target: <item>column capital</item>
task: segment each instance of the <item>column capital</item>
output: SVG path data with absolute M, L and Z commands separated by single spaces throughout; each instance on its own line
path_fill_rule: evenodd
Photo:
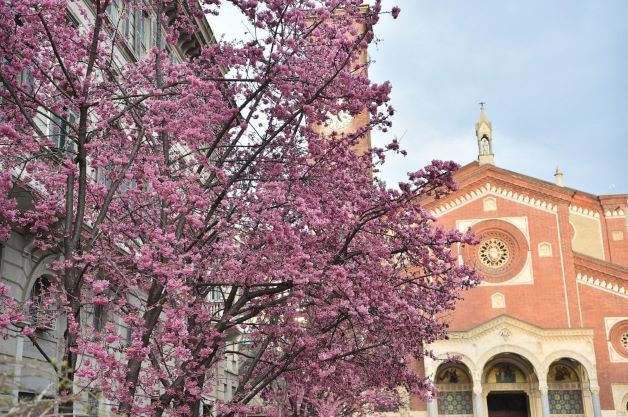
M 483 392 L 483 389 L 481 385 L 479 384 L 476 385 L 474 382 L 473 391 L 474 395 L 478 395 L 481 396 Z
M 590 390 L 593 395 L 599 395 L 600 389 L 599 385 L 595 384 L 590 384 Z
M 538 389 L 541 393 L 547 395 L 548 393 L 548 386 L 545 384 L 539 384 Z

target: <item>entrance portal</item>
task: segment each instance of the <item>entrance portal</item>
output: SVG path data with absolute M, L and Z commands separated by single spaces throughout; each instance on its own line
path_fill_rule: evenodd
M 492 392 L 488 394 L 487 401 L 489 417 L 529 417 L 529 403 L 527 395 L 522 392 Z

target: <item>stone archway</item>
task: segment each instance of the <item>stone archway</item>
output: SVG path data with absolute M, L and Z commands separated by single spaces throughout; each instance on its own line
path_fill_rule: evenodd
M 450 338 L 445 341 L 438 341 L 430 346 L 437 357 L 448 358 L 455 352 L 456 357 L 469 368 L 473 381 L 473 403 L 474 417 L 489 417 L 489 413 L 487 397 L 491 391 L 507 393 L 516 391 L 526 394 L 529 404 L 528 417 L 557 417 L 550 414 L 547 372 L 552 363 L 563 358 L 571 358 L 581 364 L 583 373 L 581 381 L 585 414 L 586 417 L 602 417 L 600 409 L 599 392 L 596 369 L 592 329 L 544 329 L 503 314 L 468 330 L 450 333 Z M 492 365 L 505 358 L 510 358 L 512 364 L 520 367 L 527 378 L 525 382 L 516 382 L 508 387 L 508 383 L 487 382 L 486 375 Z M 425 376 L 433 378 L 439 363 L 435 360 L 425 360 Z M 437 400 L 428 400 L 427 409 L 428 417 L 438 417 Z
M 539 383 L 535 368 L 529 360 L 523 356 L 512 352 L 506 352 L 495 355 L 487 361 L 482 372 L 482 382 L 484 402 L 487 417 L 535 417 L 539 415 L 539 408 L 540 402 L 537 393 Z
M 442 364 L 438 367 L 434 377 L 435 385 L 439 392 L 437 399 L 437 410 L 439 416 L 473 416 L 473 382 L 470 370 L 463 362 L 448 362 Z
M 554 361 L 549 367 L 547 377 L 549 409 L 551 415 L 556 415 L 583 416 L 585 413 L 583 397 L 583 388 L 587 379 L 586 371 L 582 365 L 573 359 L 564 358 Z
M 600 416 L 599 388 L 595 368 L 591 366 L 585 358 L 583 362 L 569 353 L 567 356 L 554 355 L 554 360 L 548 365 L 547 374 L 547 410 L 548 416 L 557 415 L 568 417 Z

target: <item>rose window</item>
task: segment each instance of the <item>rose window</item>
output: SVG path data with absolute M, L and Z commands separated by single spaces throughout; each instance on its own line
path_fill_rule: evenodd
M 529 252 L 529 246 L 526 238 L 516 226 L 505 221 L 494 219 L 481 221 L 472 227 L 480 242 L 477 246 L 467 245 L 462 250 L 462 257 L 477 270 L 485 282 L 494 283 L 504 282 L 513 278 L 524 268 Z
M 510 253 L 507 244 L 501 240 L 496 238 L 491 238 L 482 242 L 479 248 L 479 258 L 484 265 L 490 268 L 499 268 L 506 264 L 509 258 Z
M 622 320 L 611 328 L 609 336 L 609 340 L 613 347 L 616 352 L 626 358 L 628 358 L 628 320 Z

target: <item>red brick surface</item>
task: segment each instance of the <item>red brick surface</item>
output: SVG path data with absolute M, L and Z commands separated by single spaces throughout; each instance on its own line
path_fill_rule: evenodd
M 608 410 L 614 408 L 610 384 L 614 382 L 628 383 L 628 363 L 610 363 L 604 318 L 628 316 L 628 295 L 623 296 L 577 282 L 577 273 L 583 273 L 628 288 L 628 248 L 628 228 L 626 218 L 605 218 L 605 211 L 620 209 L 626 212 L 628 195 L 599 197 L 542 181 L 488 165 L 483 166 L 473 163 L 461 168 L 456 177 L 460 185 L 459 191 L 443 200 L 422 202 L 431 210 L 488 184 L 558 206 L 557 212 L 550 212 L 497 195 L 490 195 L 497 199 L 497 211 L 483 211 L 483 200 L 489 195 L 483 195 L 439 216 L 438 223 L 455 228 L 457 220 L 527 217 L 534 284 L 481 286 L 469 291 L 451 316 L 450 327 L 451 331 L 466 331 L 500 315 L 505 314 L 543 328 L 592 328 L 594 332 L 594 343 L 602 409 Z M 569 222 L 569 209 L 571 205 L 598 212 L 603 233 L 605 260 L 595 260 L 572 251 L 571 244 L 573 229 Z M 490 296 L 497 291 L 505 295 L 507 306 L 503 309 L 492 309 Z M 539 242 L 549 242 L 552 246 L 552 257 L 538 257 Z M 412 409 L 424 411 L 425 405 L 413 398 Z M 612 231 L 623 231 L 624 240 L 612 240 Z

